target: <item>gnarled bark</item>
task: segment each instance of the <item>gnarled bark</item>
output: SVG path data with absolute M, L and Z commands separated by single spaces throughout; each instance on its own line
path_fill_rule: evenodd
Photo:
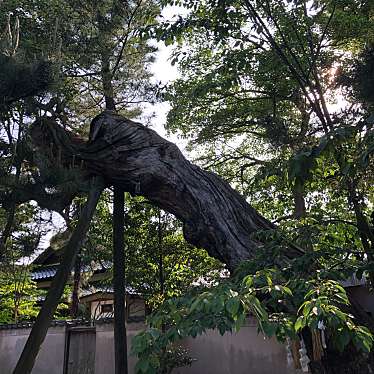
M 138 123 L 129 120 L 110 111 L 105 111 L 94 119 L 91 126 L 99 126 L 98 137 L 92 142 L 86 142 L 63 129 L 50 118 L 43 118 L 33 125 L 32 138 L 38 152 L 43 152 L 52 144 L 58 149 L 63 150 L 59 160 L 66 165 L 79 165 L 84 173 L 98 174 L 106 179 L 108 185 L 116 185 L 135 195 L 142 195 L 161 208 L 173 214 L 184 222 L 184 234 L 187 241 L 194 245 L 205 248 L 209 254 L 227 264 L 229 269 L 233 269 L 242 261 L 250 258 L 261 243 L 253 238 L 252 234 L 261 230 L 274 229 L 274 225 L 262 216 L 237 192 L 231 188 L 229 184 L 212 172 L 205 171 L 189 162 L 175 145 L 159 136 L 156 132 Z M 290 246 L 289 257 L 295 257 L 302 253 L 298 248 Z

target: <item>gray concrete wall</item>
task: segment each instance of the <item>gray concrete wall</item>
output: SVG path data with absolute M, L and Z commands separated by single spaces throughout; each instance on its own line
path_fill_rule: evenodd
M 96 345 L 95 368 L 95 374 L 110 374 L 114 373 L 114 341 L 113 324 L 98 324 L 96 327 Z M 127 326 L 127 337 L 128 351 L 130 354 L 131 348 L 131 341 L 134 336 L 143 330 L 144 330 L 145 326 L 143 323 L 129 323 Z M 129 355 L 128 354 L 129 372 L 130 374 L 134 373 L 134 369 L 136 362 L 136 357 Z
M 181 368 L 175 371 L 175 374 L 265 374 L 292 374 L 297 372 L 293 368 L 287 367 L 286 351 L 284 346 L 280 344 L 274 339 L 265 339 L 264 336 L 257 334 L 257 325 L 251 318 L 244 327 L 237 333 L 227 333 L 222 337 L 218 331 L 210 331 L 205 334 L 194 339 L 190 338 L 183 341 L 182 346 L 189 349 L 191 357 L 198 359 L 188 368 Z
M 59 327 L 51 327 L 38 355 L 32 374 L 63 374 L 64 353 L 65 341 L 65 326 Z M 24 329 L 0 330 L 0 374 L 11 374 L 20 355 L 30 332 L 29 328 Z
M 191 356 L 197 359 L 190 368 L 183 368 L 175 370 L 175 374 L 267 374 L 271 373 L 282 374 L 291 374 L 295 372 L 286 366 L 286 352 L 284 347 L 273 339 L 266 339 L 262 336 L 257 334 L 257 327 L 254 320 L 250 320 L 238 333 L 221 335 L 215 331 L 211 331 L 195 339 L 190 338 L 182 341 L 180 345 L 189 349 Z M 65 335 L 66 327 L 50 327 L 46 339 L 37 358 L 33 374 L 63 374 L 63 369 L 65 345 Z M 11 374 L 29 333 L 30 329 L 13 329 L 9 330 L 0 330 L 0 374 Z M 95 374 L 114 374 L 114 356 L 113 325 L 109 323 L 103 323 L 96 326 Z M 130 352 L 131 338 L 145 328 L 143 323 L 131 323 L 127 325 L 128 331 L 128 346 Z M 133 374 L 136 361 L 135 357 L 129 355 L 129 373 Z

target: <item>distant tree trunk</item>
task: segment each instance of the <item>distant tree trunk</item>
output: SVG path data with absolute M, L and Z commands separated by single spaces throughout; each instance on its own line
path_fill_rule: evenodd
M 57 272 L 53 279 L 50 289 L 34 324 L 28 339 L 25 345 L 21 355 L 15 368 L 12 374 L 28 374 L 32 371 L 36 357 L 45 338 L 48 329 L 53 318 L 53 315 L 60 300 L 65 286 L 69 276 L 77 254 L 84 240 L 98 201 L 104 186 L 101 180 L 97 178 L 92 185 L 85 205 L 81 214 L 77 225 L 64 251 L 63 257 Z
M 75 319 L 78 317 L 79 301 L 79 288 L 81 276 L 81 263 L 82 263 L 80 255 L 78 253 L 74 266 L 74 273 L 73 284 L 72 297 L 71 308 L 70 312 L 71 318 Z
M 5 254 L 7 242 L 11 235 L 15 216 L 16 206 L 15 204 L 12 204 L 7 213 L 7 217 L 6 224 L 1 236 L 0 241 L 0 261 L 2 260 Z
M 295 187 L 292 192 L 293 192 L 294 206 L 294 210 L 293 217 L 296 219 L 300 219 L 306 216 L 306 209 L 304 193 L 302 190 L 298 189 Z
M 127 351 L 127 333 L 126 328 L 125 293 L 126 289 L 125 272 L 124 241 L 124 193 L 121 187 L 114 186 L 113 219 L 113 275 L 114 297 L 114 330 L 115 352 L 115 374 L 128 374 Z
M 366 255 L 370 263 L 374 264 L 374 230 L 364 212 L 362 204 L 363 199 L 359 197 L 357 190 L 356 185 L 353 181 L 347 181 L 348 197 L 348 203 L 352 205 L 355 215 L 359 237 Z M 370 282 L 372 287 L 374 287 L 374 272 L 370 266 L 368 271 Z
M 105 108 L 108 110 L 116 111 L 113 88 L 112 81 L 112 76 L 110 68 L 110 63 L 109 59 L 110 53 L 109 51 L 107 52 L 103 52 L 102 55 L 102 60 L 101 73 L 102 79 L 103 91 L 105 102 Z
M 7 215 L 6 223 L 0 239 L 0 261 L 2 260 L 4 255 L 5 255 L 7 242 L 10 239 L 15 219 L 16 210 L 17 204 L 12 199 L 8 208 Z M 16 184 L 18 184 L 20 179 L 21 171 L 21 164 L 20 160 L 15 164 L 16 171 L 15 176 Z M 20 137 L 20 132 L 20 128 L 18 133 L 18 137 Z M 17 148 L 19 145 L 19 141 L 17 141 Z

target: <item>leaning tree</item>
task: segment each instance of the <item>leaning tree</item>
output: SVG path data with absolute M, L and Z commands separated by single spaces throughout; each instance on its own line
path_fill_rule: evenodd
M 81 179 L 76 191 L 84 189 L 89 191 L 88 199 L 73 234 L 66 247 L 60 267 L 34 326 L 14 373 L 30 372 L 41 344 L 44 338 L 67 279 L 86 233 L 101 191 L 106 187 L 114 185 L 135 195 L 142 195 L 157 206 L 173 214 L 182 221 L 185 239 L 192 244 L 206 249 L 210 255 L 225 263 L 230 270 L 234 270 L 240 262 L 250 258 L 262 243 L 253 237 L 254 233 L 276 227 L 248 204 L 243 196 L 230 187 L 228 183 L 212 172 L 205 171 L 189 162 L 175 145 L 159 136 L 156 132 L 140 124 L 129 120 L 111 111 L 105 111 L 93 119 L 93 127 L 100 127 L 95 141 L 88 141 L 65 129 L 50 117 L 41 117 L 33 124 L 30 132 L 29 161 L 35 164 L 42 176 L 44 171 L 51 170 L 68 169 L 77 173 Z M 45 188 L 41 195 L 42 186 L 31 181 L 21 186 L 17 192 L 18 203 L 31 199 L 50 209 L 63 209 L 75 195 L 71 190 L 67 195 L 57 186 Z M 304 252 L 298 247 L 290 245 L 288 255 L 290 259 L 300 255 Z
M 88 198 L 76 227 L 65 249 L 61 264 L 17 365 L 13 373 L 27 373 L 31 371 L 40 347 L 43 341 L 80 247 L 85 237 L 101 192 L 106 187 L 114 185 L 120 190 L 144 196 L 157 206 L 173 214 L 183 222 L 184 236 L 189 243 L 206 249 L 210 255 L 225 263 L 230 270 L 234 270 L 241 261 L 251 258 L 261 243 L 253 234 L 265 230 L 272 230 L 276 227 L 249 205 L 245 199 L 216 174 L 203 170 L 186 159 L 175 145 L 162 138 L 154 131 L 138 123 L 133 122 L 117 114 L 112 110 L 106 110 L 92 120 L 90 141 L 66 129 L 66 125 L 54 116 L 40 116 L 27 131 L 28 136 L 23 138 L 18 147 L 17 159 L 27 163 L 28 177 L 16 183 L 9 183 L 8 190 L 2 194 L 2 201 L 11 200 L 14 207 L 34 199 L 40 207 L 62 213 L 76 196 L 88 192 Z M 12 96 L 12 102 L 30 94 L 23 95 L 16 79 L 13 87 L 17 95 L 3 95 L 2 102 L 9 105 L 8 97 Z M 40 73 L 40 68 L 23 68 L 22 73 L 32 78 Z M 53 178 L 51 174 L 65 175 L 69 180 L 74 176 L 75 183 L 66 188 L 66 180 Z M 292 258 L 304 252 L 291 244 L 287 256 Z M 43 86 L 34 90 L 33 94 L 46 87 L 50 75 L 43 75 Z M 6 59 L 7 66 L 14 62 L 10 59 Z

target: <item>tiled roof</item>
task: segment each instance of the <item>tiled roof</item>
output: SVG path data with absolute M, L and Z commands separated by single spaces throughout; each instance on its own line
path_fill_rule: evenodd
M 51 265 L 47 266 L 41 266 L 34 269 L 31 274 L 31 279 L 35 281 L 38 280 L 46 280 L 54 277 L 57 271 L 58 267 L 58 265 Z M 105 271 L 111 268 L 111 263 L 109 262 L 104 262 L 103 265 L 99 264 L 93 265 L 95 266 L 87 265 L 82 268 L 83 272 L 91 272 L 89 271 L 100 272 Z
M 105 319 L 94 321 L 78 319 L 74 320 L 55 320 L 51 321 L 50 325 L 51 327 L 62 326 L 74 327 L 75 326 L 92 326 L 95 324 L 113 323 L 113 319 L 111 318 L 105 318 Z M 15 324 L 0 324 L 0 330 L 30 328 L 33 326 L 34 322 L 30 321 L 25 321 Z
M 99 319 L 95 320 L 85 320 L 81 319 L 71 320 L 52 320 L 49 327 L 66 326 L 66 327 L 85 326 L 89 327 L 91 326 L 107 324 L 114 324 L 114 318 L 104 318 Z M 0 330 L 18 329 L 29 328 L 33 326 L 34 322 L 29 321 L 26 321 L 15 324 L 0 324 Z M 129 316 L 127 320 L 130 323 L 137 323 L 145 321 L 145 316 Z
M 357 278 L 356 274 L 353 274 L 353 275 L 344 281 L 341 281 L 340 283 L 343 287 L 347 287 L 364 286 L 368 284 L 368 283 L 365 276 L 362 276 L 361 279 Z
M 33 270 L 31 274 L 31 278 L 33 281 L 45 279 L 49 279 L 54 277 L 57 271 L 58 267 L 59 266 L 48 266 L 50 267 L 45 267 Z
M 112 287 L 106 287 L 94 286 L 96 287 L 91 287 L 88 289 L 82 289 L 81 292 L 81 297 L 91 296 L 92 295 L 100 293 L 112 294 L 114 292 Z M 140 293 L 135 290 L 136 289 L 130 286 L 126 286 L 126 293 L 132 295 L 140 295 Z

